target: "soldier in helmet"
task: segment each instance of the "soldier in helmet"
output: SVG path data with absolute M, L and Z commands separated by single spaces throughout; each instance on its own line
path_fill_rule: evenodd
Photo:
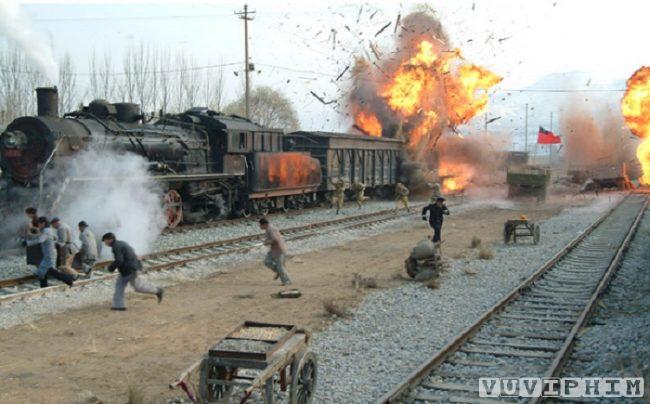
M 366 187 L 364 183 L 358 181 L 354 183 L 353 183 L 352 187 L 351 187 L 354 192 L 354 197 L 358 205 L 359 209 L 363 208 L 362 207 L 362 203 L 370 198 L 364 196 L 365 187 Z
M 340 176 L 336 182 L 331 179 L 329 180 L 336 189 L 332 192 L 331 199 L 332 206 L 336 206 L 336 214 L 338 214 L 342 208 L 345 197 L 344 190 L 345 192 L 345 182 Z
M 408 201 L 409 189 L 405 185 L 400 182 L 398 182 L 395 187 L 395 191 L 396 203 L 395 212 L 399 209 L 400 202 L 404 207 L 405 209 L 410 212 L 410 207 L 409 209 Z

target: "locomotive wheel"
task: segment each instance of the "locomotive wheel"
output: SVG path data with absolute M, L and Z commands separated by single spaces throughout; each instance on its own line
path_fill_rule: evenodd
M 533 227 L 533 242 L 536 246 L 539 242 L 540 238 L 540 226 L 536 224 L 534 224 Z
M 167 222 L 167 228 L 175 228 L 179 224 L 180 224 L 183 218 L 183 213 L 182 200 L 181 196 L 177 191 L 172 189 L 167 192 L 164 197 L 163 201 Z
M 225 367 L 213 365 L 208 358 L 204 358 L 201 363 L 200 370 L 199 392 L 203 401 L 209 403 L 227 403 L 233 391 L 233 386 L 226 386 L 213 384 L 207 381 L 211 379 L 226 380 L 230 380 L 237 374 L 237 369 L 225 368 Z
M 300 359 L 296 358 L 291 366 L 291 384 L 289 402 L 291 404 L 307 404 L 311 402 L 313 398 L 314 392 L 317 382 L 317 377 L 318 373 L 317 368 L 317 359 L 314 353 L 308 350 Z

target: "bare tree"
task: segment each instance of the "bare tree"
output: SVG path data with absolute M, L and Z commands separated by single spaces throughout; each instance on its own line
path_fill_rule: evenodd
M 208 108 L 216 111 L 220 111 L 221 107 L 223 92 L 223 69 L 220 65 L 216 70 L 210 69 L 206 69 L 203 85 L 203 104 Z
M 28 61 L 25 55 L 18 47 L 2 44 L 0 47 L 0 118 L 5 124 L 19 116 L 28 115 L 33 115 L 36 111 L 36 105 L 34 88 L 45 84 L 44 76 Z
M 61 113 L 69 112 L 76 108 L 78 98 L 77 89 L 77 77 L 72 59 L 69 53 L 66 53 L 60 63 L 59 68 L 58 93 L 59 91 L 59 109 Z
M 179 112 L 195 106 L 197 102 L 200 88 L 200 78 L 198 70 L 196 67 L 194 59 L 184 54 L 179 55 L 181 59 L 180 68 L 180 88 L 183 93 L 181 107 L 179 108 Z
M 115 92 L 117 77 L 113 71 L 112 60 L 109 52 L 105 52 L 101 59 L 98 58 L 94 49 L 93 50 L 89 58 L 89 76 L 88 83 L 89 87 L 87 91 L 90 91 L 90 98 L 102 98 L 107 100 L 111 100 L 115 96 Z
M 287 130 L 295 130 L 299 127 L 299 123 L 296 112 L 290 100 L 283 94 L 279 91 L 267 86 L 260 86 L 254 88 L 250 95 L 250 119 L 261 125 L 270 127 L 281 128 Z M 239 99 L 227 105 L 224 109 L 225 113 L 244 116 L 245 110 L 245 100 L 243 95 Z
M 170 60 L 170 54 L 167 50 L 161 53 L 155 68 L 158 70 L 158 76 L 159 90 L 157 96 L 158 104 L 163 112 L 167 112 L 171 104 L 171 91 L 172 80 L 171 73 L 165 69 L 169 66 L 164 63 Z

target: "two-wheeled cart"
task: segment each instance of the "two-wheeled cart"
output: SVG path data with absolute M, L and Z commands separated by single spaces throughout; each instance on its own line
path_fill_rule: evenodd
M 504 225 L 504 243 L 507 244 L 511 241 L 517 243 L 519 238 L 526 237 L 531 237 L 534 245 L 538 244 L 540 237 L 540 226 L 537 224 L 526 219 L 513 219 L 507 221 Z
M 274 404 L 276 384 L 284 392 L 288 391 L 288 402 L 292 404 L 307 404 L 312 400 L 317 379 L 317 357 L 308 348 L 309 334 L 293 325 L 275 324 L 246 321 L 212 346 L 206 355 L 183 372 L 177 380 L 170 384 L 170 388 L 181 387 L 193 403 L 229 403 L 235 391 L 239 393 L 239 397 L 235 402 L 244 403 L 260 388 L 262 401 Z M 199 375 L 198 394 L 191 389 L 190 377 L 198 371 Z

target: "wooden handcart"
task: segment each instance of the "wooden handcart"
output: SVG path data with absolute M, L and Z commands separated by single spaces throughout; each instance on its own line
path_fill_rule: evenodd
M 538 244 L 540 237 L 540 228 L 538 224 L 531 222 L 526 219 L 513 219 L 507 221 L 504 225 L 504 243 L 507 244 L 511 241 L 517 244 L 518 238 L 525 237 L 531 237 L 534 244 Z
M 170 388 L 180 387 L 193 403 L 228 403 L 236 391 L 239 398 L 235 402 L 244 403 L 253 395 L 256 389 L 260 389 L 261 399 L 266 403 L 275 403 L 275 385 L 284 392 L 288 391 L 288 402 L 292 404 L 306 404 L 312 401 L 317 379 L 317 362 L 315 354 L 308 349 L 309 334 L 293 325 L 275 324 L 246 321 L 212 346 L 204 357 L 184 371 L 179 378 L 170 384 Z M 198 371 L 199 375 L 198 394 L 191 389 L 190 377 Z

